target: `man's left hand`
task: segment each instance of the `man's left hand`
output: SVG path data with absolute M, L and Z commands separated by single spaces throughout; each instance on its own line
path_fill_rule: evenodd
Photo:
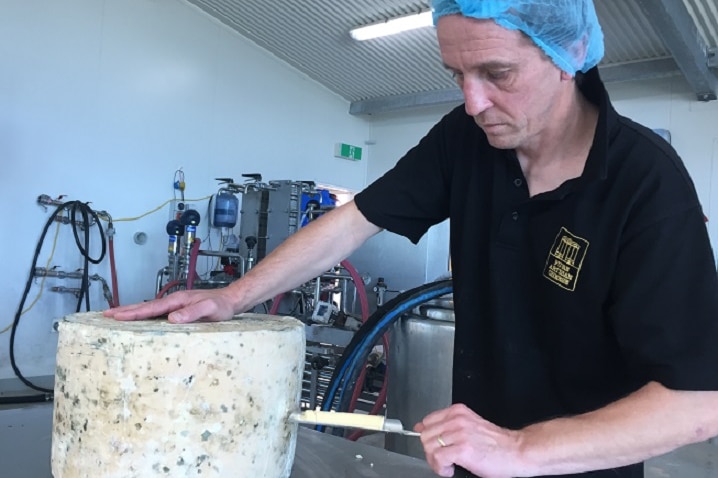
M 520 432 L 499 427 L 484 419 L 462 404 L 455 404 L 448 408 L 431 413 L 415 426 L 414 430 L 421 433 L 421 439 L 428 463 L 437 474 L 443 477 L 453 477 L 455 465 L 461 466 L 476 475 L 486 478 L 508 478 L 519 475 L 521 467 L 520 460 L 521 438 Z

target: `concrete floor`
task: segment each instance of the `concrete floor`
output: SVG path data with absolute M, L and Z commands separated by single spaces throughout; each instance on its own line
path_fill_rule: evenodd
M 0 475 L 4 478 L 51 478 L 50 465 L 50 451 L 52 427 L 52 403 L 46 403 L 11 407 L 0 405 Z M 650 460 L 646 465 L 646 478 L 718 478 L 718 444 L 707 442 L 688 446 L 667 455 Z M 384 434 L 373 434 L 359 439 L 364 443 L 380 447 L 384 446 Z

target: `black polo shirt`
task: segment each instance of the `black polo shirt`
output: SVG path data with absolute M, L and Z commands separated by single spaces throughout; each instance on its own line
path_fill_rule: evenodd
M 583 174 L 551 191 L 530 197 L 515 151 L 494 149 L 462 105 L 448 114 L 392 169 L 354 198 L 360 211 L 371 223 L 417 242 L 430 226 L 450 217 L 456 319 L 453 377 L 453 401 L 466 404 L 485 418 L 501 426 L 515 429 L 554 417 L 578 414 L 602 407 L 655 380 L 672 389 L 718 390 L 718 290 L 713 256 L 697 195 L 683 163 L 668 143 L 649 130 L 616 113 L 595 68 L 587 73 L 580 89 L 600 109 L 597 130 Z M 596 472 L 580 476 L 642 477 L 641 464 L 619 470 Z

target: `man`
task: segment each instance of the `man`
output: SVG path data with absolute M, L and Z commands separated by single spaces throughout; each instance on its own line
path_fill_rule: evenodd
M 441 0 L 433 4 L 442 59 L 464 93 L 465 105 L 449 113 L 394 168 L 349 203 L 302 229 L 240 280 L 223 290 L 176 293 L 162 300 L 107 312 L 120 321 L 170 313 L 170 321 L 223 320 L 325 271 L 384 227 L 416 242 L 430 226 L 450 216 L 456 326 L 452 406 L 429 415 L 417 425 L 429 464 L 440 476 L 476 476 L 494 478 L 585 474 L 592 477 L 641 478 L 643 460 L 718 434 L 718 290 L 711 248 L 694 188 L 682 164 L 670 146 L 647 129 L 616 115 L 595 68 L 603 53 L 602 38 L 591 0 L 537 1 Z

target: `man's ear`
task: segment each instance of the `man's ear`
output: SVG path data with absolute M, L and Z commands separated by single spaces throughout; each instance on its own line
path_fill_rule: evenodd
M 587 54 L 588 46 L 588 37 L 585 33 L 581 38 L 578 39 L 569 46 L 567 51 L 571 56 L 574 60 L 574 65 L 579 69 L 585 62 Z

